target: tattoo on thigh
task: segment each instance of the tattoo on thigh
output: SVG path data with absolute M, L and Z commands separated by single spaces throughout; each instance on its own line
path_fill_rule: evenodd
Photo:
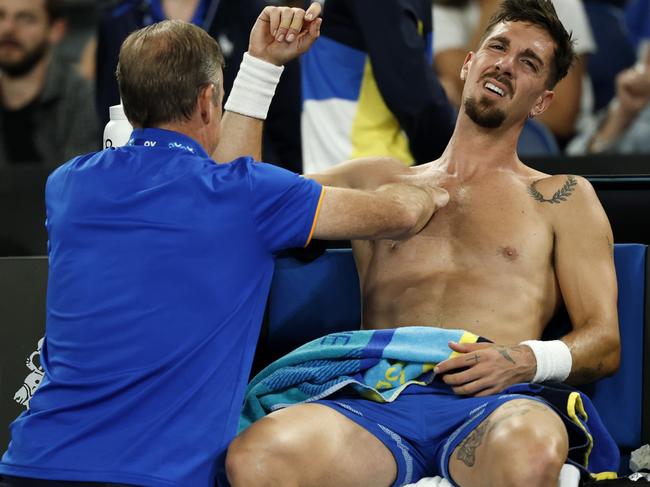
M 476 460 L 476 450 L 482 443 L 484 438 L 503 422 L 508 419 L 525 415 L 533 410 L 542 411 L 548 411 L 548 407 L 532 401 L 524 405 L 518 404 L 507 403 L 500 407 L 501 411 L 504 413 L 495 420 L 486 419 L 465 438 L 458 447 L 456 458 L 464 463 L 467 467 L 474 467 Z
M 473 467 L 475 463 L 475 457 L 476 449 L 480 446 L 485 435 L 490 426 L 490 420 L 485 420 L 464 439 L 460 445 L 457 452 L 457 459 L 461 461 L 469 467 Z

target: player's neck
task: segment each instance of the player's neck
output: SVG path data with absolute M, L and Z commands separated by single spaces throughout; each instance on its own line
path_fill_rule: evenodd
M 458 121 L 450 141 L 441 158 L 446 166 L 448 171 L 457 175 L 461 178 L 470 178 L 482 173 L 492 171 L 497 169 L 506 170 L 510 169 L 515 170 L 522 165 L 516 154 L 517 143 L 520 131 L 518 127 L 507 127 L 495 129 L 488 129 L 480 127 L 469 119 L 465 118 Z

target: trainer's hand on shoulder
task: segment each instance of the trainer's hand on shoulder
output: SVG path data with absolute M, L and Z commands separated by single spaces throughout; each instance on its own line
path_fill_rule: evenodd
M 299 8 L 268 6 L 261 12 L 250 34 L 248 51 L 250 55 L 279 66 L 283 65 L 299 56 L 308 50 L 320 35 L 320 28 L 322 21 L 320 17 L 321 5 L 315 2 L 305 11 Z
M 447 205 L 449 201 L 450 197 L 448 191 L 441 187 L 435 186 L 430 186 L 430 190 L 432 195 L 433 202 L 434 202 L 436 211 L 441 208 Z
M 442 376 L 442 381 L 451 386 L 456 395 L 483 396 L 499 393 L 506 388 L 517 383 L 529 382 L 533 379 L 536 369 L 536 361 L 531 349 L 526 346 L 518 345 L 509 347 L 488 343 L 463 343 L 449 342 L 450 349 L 461 354 L 438 364 L 435 369 L 435 373 Z

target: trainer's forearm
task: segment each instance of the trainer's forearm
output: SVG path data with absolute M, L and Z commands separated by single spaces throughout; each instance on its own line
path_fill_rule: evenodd
M 391 184 L 374 191 L 367 191 L 339 188 L 327 188 L 313 237 L 324 239 L 365 239 L 369 240 L 386 238 L 397 239 L 406 238 L 416 233 L 427 223 L 436 208 L 435 197 L 425 189 L 403 184 Z

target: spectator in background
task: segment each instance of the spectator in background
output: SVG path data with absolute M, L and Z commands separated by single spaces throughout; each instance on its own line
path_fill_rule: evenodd
M 621 72 L 616 79 L 616 97 L 571 143 L 567 148 L 567 152 L 572 155 L 580 155 L 588 153 L 615 153 L 628 154 L 641 153 L 650 154 L 650 50 L 646 50 L 645 54 L 636 65 Z
M 62 38 L 66 29 L 61 0 L 0 0 L 0 166 L 28 164 L 42 164 L 56 166 L 75 155 L 97 150 L 101 142 L 95 113 L 92 107 L 92 86 L 82 78 L 71 65 L 64 65 L 52 52 L 54 47 Z
M 224 77 L 224 91 L 227 99 L 244 52 L 248 49 L 250 31 L 266 2 L 262 0 L 134 0 L 105 1 L 100 5 L 96 65 L 96 88 L 97 108 L 102 125 L 108 121 L 109 107 L 120 102 L 115 74 L 120 46 L 128 34 L 140 28 L 165 19 L 178 19 L 193 23 L 201 27 L 220 43 L 225 58 Z M 301 172 L 302 167 L 299 131 L 300 127 L 300 74 L 297 60 L 287 64 L 282 78 L 279 84 L 264 127 L 263 159 L 296 172 Z
M 320 172 L 345 159 L 380 155 L 394 157 L 409 165 L 431 161 L 441 154 L 453 131 L 454 111 L 432 70 L 431 0 L 396 0 L 379 2 L 371 0 L 328 0 L 324 3 L 322 36 L 314 47 L 301 59 L 303 99 L 302 128 L 304 173 Z
M 625 8 L 625 17 L 631 42 L 635 47 L 640 58 L 644 55 L 646 49 L 650 47 L 650 0 L 629 0 Z
M 484 29 L 492 15 L 496 12 L 501 0 L 435 0 L 433 9 L 435 68 L 450 99 L 455 105 L 459 106 L 463 83 L 459 76 L 467 51 L 476 49 Z M 593 102 L 586 76 L 587 55 L 595 50 L 595 45 L 584 7 L 579 0 L 552 0 L 558 16 L 575 41 L 575 50 L 578 57 L 567 77 L 555 87 L 555 101 L 547 111 L 537 119 L 548 127 L 562 145 L 574 135 L 579 119 L 588 116 L 592 110 Z

